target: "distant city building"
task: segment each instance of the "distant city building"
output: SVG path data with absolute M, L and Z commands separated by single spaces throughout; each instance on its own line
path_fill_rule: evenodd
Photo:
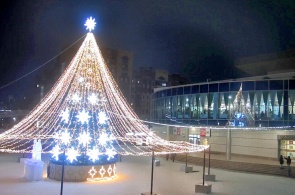
M 155 70 L 149 67 L 141 67 L 133 70 L 133 75 L 131 87 L 131 105 L 133 109 L 141 119 L 148 120 L 149 118 L 150 113 L 150 109 L 151 95 L 155 86 Z
M 129 103 L 130 101 L 131 90 L 130 88 L 132 75 L 133 65 L 133 52 L 122 50 L 117 49 L 101 48 L 102 53 L 103 57 L 111 72 L 121 91 Z
M 168 80 L 170 84 L 170 86 L 175 86 L 189 84 L 190 82 L 188 78 L 178 74 L 170 74 L 168 78 Z
M 154 85 L 155 89 L 157 87 L 168 87 L 170 85 L 169 80 L 169 72 L 166 70 L 155 69 L 155 87 Z
M 188 84 L 188 79 L 177 74 L 170 75 L 168 71 L 159 69 L 154 69 L 150 67 L 141 67 L 137 69 L 134 69 L 133 74 L 131 89 L 131 103 L 132 107 L 137 114 L 140 118 L 146 120 L 150 118 L 150 108 L 151 96 L 155 88 L 173 86 L 181 84 Z
M 235 67 L 246 73 L 251 76 L 259 76 L 264 75 L 266 78 L 266 75 L 272 75 L 273 77 L 276 75 L 281 76 L 280 73 L 286 73 L 295 72 L 295 50 L 289 50 L 291 51 L 286 51 L 282 52 L 266 54 L 248 57 L 242 58 L 237 59 L 235 62 Z

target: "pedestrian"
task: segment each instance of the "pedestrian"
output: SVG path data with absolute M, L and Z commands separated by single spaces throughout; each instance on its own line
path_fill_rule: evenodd
M 174 162 L 176 155 L 176 153 L 172 153 L 171 156 L 172 161 Z
M 284 159 L 282 155 L 280 155 L 280 160 L 279 158 L 280 165 L 280 169 L 283 169 Z
M 167 162 L 169 158 L 169 154 L 167 152 L 166 157 Z
M 285 158 L 287 162 L 288 172 L 288 176 L 291 176 L 291 160 L 290 156 L 286 157 L 288 158 L 284 157 Z

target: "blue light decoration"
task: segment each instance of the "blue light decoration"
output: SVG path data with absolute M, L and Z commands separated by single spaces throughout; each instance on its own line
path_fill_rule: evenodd
M 104 165 L 114 163 L 117 161 L 117 154 L 113 144 L 114 137 L 110 129 L 110 121 L 107 113 L 105 93 L 101 83 L 97 83 L 99 73 L 95 63 L 91 60 L 97 51 L 96 51 L 89 45 L 80 48 L 84 49 L 83 53 L 77 60 L 78 71 L 73 73 L 73 77 L 69 88 L 64 88 L 68 92 L 65 92 L 65 97 L 62 98 L 63 102 L 62 109 L 59 114 L 55 124 L 58 129 L 55 129 L 54 143 L 55 143 L 50 152 L 52 153 L 51 163 L 62 165 L 65 159 L 65 165 Z M 89 31 L 93 30 L 95 25 L 95 20 L 91 17 L 86 21 L 85 25 Z
M 81 97 L 79 101 L 75 100 L 74 106 L 71 98 L 68 101 L 68 106 L 59 116 L 59 121 L 61 129 L 55 136 L 55 145 L 51 151 L 53 155 L 51 161 L 52 163 L 59 164 L 63 164 L 63 151 L 65 151 L 65 165 L 92 165 L 113 163 L 117 161 L 116 155 L 117 154 L 113 146 L 114 137 L 110 130 L 109 122 L 109 118 L 106 113 L 104 105 L 105 101 L 96 100 L 97 97 L 103 97 L 103 95 L 97 95 L 94 93 L 85 93 L 85 97 Z M 83 85 L 83 82 L 77 80 L 78 85 Z M 72 94 L 67 96 L 72 97 Z
M 235 117 L 231 120 L 230 121 L 230 126 L 243 127 L 247 126 L 247 119 L 245 114 L 241 113 L 237 113 L 233 116 Z

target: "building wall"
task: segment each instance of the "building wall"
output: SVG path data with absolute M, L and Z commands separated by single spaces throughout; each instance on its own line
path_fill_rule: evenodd
M 284 156 L 290 155 L 294 160 L 295 154 L 295 146 L 293 150 L 289 149 L 285 151 L 280 148 L 282 148 L 278 136 L 287 135 L 295 137 L 295 130 L 285 130 L 275 129 L 271 130 L 269 129 L 259 130 L 233 129 L 231 129 L 231 154 L 238 155 L 244 155 L 256 157 L 272 158 L 277 159 L 280 154 Z M 200 135 L 200 127 L 195 127 L 191 128 L 181 127 L 181 131 L 178 135 L 173 129 L 176 129 L 180 127 L 164 126 L 154 126 L 152 130 L 159 136 L 164 139 L 171 141 L 189 141 L 189 135 Z M 207 144 L 211 146 L 211 152 L 225 154 L 227 150 L 227 146 L 228 128 L 220 128 L 210 127 L 211 131 L 211 137 L 201 137 L 200 144 Z M 294 142 L 295 145 L 295 139 Z
M 236 154 L 245 155 L 265 157 L 273 158 L 277 158 L 278 154 L 278 144 L 277 135 L 280 131 L 264 131 L 266 130 L 259 131 L 255 130 L 251 131 L 245 130 L 231 130 L 231 150 L 232 154 Z M 226 148 L 227 136 L 228 130 L 221 131 L 221 130 L 212 129 L 212 137 L 208 138 L 210 146 L 212 144 L 212 151 L 224 153 L 226 152 Z
M 295 135 L 295 130 L 282 130 L 278 129 L 274 130 L 249 130 L 239 129 L 237 130 L 231 130 L 231 153 L 234 154 L 253 156 L 272 158 L 277 158 L 281 153 L 280 140 L 278 140 L 278 135 Z M 208 138 L 208 143 L 212 146 L 211 150 L 217 152 L 226 153 L 226 149 L 227 135 L 228 131 L 227 129 L 223 130 L 217 129 L 212 128 L 211 138 Z M 292 157 L 293 159 L 294 150 L 288 150 L 287 154 L 286 152 L 282 155 L 286 156 L 292 152 Z

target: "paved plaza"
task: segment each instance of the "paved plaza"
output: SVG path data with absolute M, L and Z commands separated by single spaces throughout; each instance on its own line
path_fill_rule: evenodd
M 143 192 L 149 192 L 151 183 L 151 157 L 145 157 L 123 156 L 122 161 L 117 163 L 117 171 L 118 175 L 115 179 L 110 181 L 90 182 L 64 182 L 63 195 L 99 194 L 104 195 L 113 195 L 117 194 L 124 195 L 139 195 Z M 212 184 L 212 194 L 223 195 L 247 195 L 251 194 L 266 195 L 274 194 L 291 195 L 295 194 L 295 180 L 291 178 L 252 174 L 211 169 L 211 174 L 216 174 L 216 182 L 206 182 Z M 56 195 L 60 194 L 60 182 L 46 178 L 46 167 L 48 162 L 48 158 L 43 158 L 45 164 L 43 181 L 29 181 L 24 178 L 24 165 L 18 162 L 20 155 L 16 154 L 0 154 L 0 195 Z M 163 158 L 156 158 L 160 160 L 160 166 L 154 167 L 154 186 L 153 191 L 162 195 L 188 195 L 199 194 L 194 192 L 195 184 L 202 183 L 202 167 L 194 166 L 194 173 L 185 173 L 180 171 L 180 167 L 184 163 L 168 161 Z

